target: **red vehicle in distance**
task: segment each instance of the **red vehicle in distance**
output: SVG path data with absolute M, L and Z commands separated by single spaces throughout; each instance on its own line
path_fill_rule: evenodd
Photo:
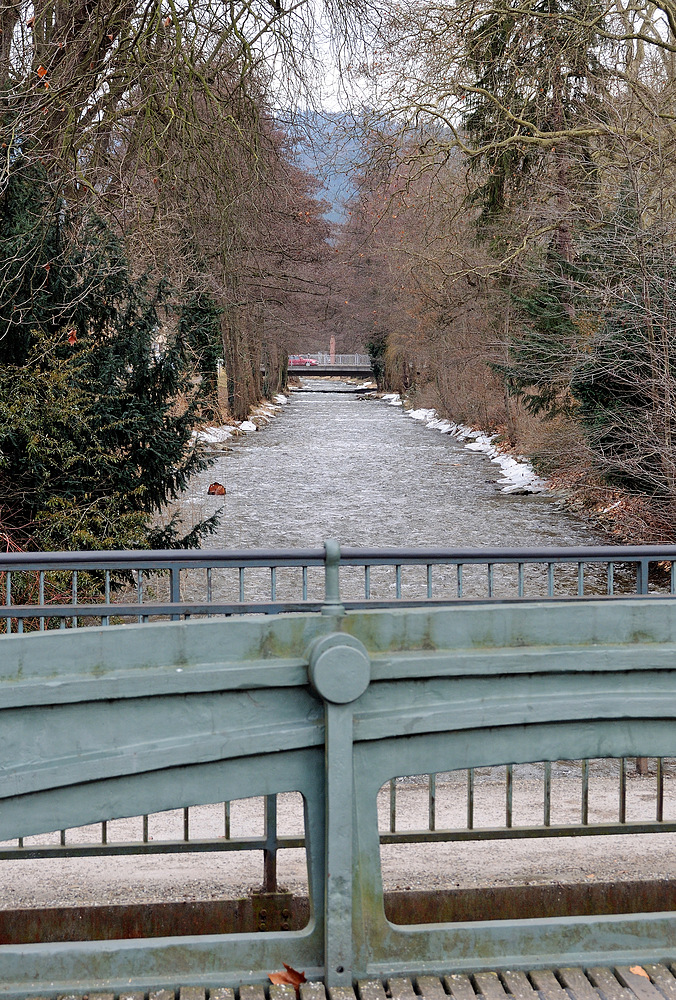
M 306 367 L 317 366 L 318 362 L 314 359 L 301 356 L 290 356 L 288 363 L 289 367 L 294 366 L 302 366 Z

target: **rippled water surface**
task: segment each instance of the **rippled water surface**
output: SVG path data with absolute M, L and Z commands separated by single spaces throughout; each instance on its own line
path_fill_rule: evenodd
M 407 417 L 401 409 L 375 399 L 360 400 L 352 393 L 306 391 L 294 393 L 285 409 L 267 428 L 235 440 L 231 451 L 219 457 L 214 465 L 191 483 L 190 499 L 197 517 L 223 507 L 220 531 L 205 545 L 226 548 L 319 546 L 327 537 L 336 537 L 342 544 L 361 546 L 516 546 L 588 544 L 598 540 L 586 525 L 562 510 L 556 499 L 539 496 L 511 496 L 499 493 L 500 468 L 483 455 L 467 450 L 453 439 Z M 207 484 L 215 479 L 227 485 L 227 497 L 206 497 Z M 331 388 L 337 385 L 308 380 L 314 390 Z

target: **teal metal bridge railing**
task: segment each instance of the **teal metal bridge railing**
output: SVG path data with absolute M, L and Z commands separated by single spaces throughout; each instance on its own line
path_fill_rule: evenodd
M 676 595 L 676 546 L 606 546 L 510 549 L 365 549 L 342 547 L 329 540 L 322 549 L 274 550 L 154 551 L 10 553 L 0 556 L 0 626 L 10 632 L 48 628 L 238 614 L 270 614 L 317 610 L 336 604 L 346 609 L 444 605 L 459 601 L 624 597 L 634 595 Z
M 669 913 L 395 925 L 385 917 L 378 846 L 398 831 L 379 832 L 376 804 L 380 788 L 398 776 L 504 767 L 541 761 L 676 757 L 676 610 L 668 549 L 536 552 L 487 553 L 342 553 L 330 543 L 324 552 L 253 556 L 244 570 L 319 569 L 325 592 L 315 601 L 309 580 L 306 606 L 254 599 L 242 612 L 272 605 L 277 613 L 265 614 L 216 613 L 217 599 L 132 604 L 142 623 L 111 627 L 129 603 L 70 603 L 62 614 L 45 600 L 55 573 L 83 574 L 87 587 L 115 588 L 118 573 L 135 572 L 147 553 L 102 558 L 77 554 L 30 556 L 8 572 L 43 575 L 43 603 L 16 605 L 5 577 L 5 621 L 31 623 L 35 631 L 0 636 L 0 838 L 5 841 L 119 819 L 259 795 L 273 805 L 279 793 L 300 792 L 304 803 L 304 842 L 308 860 L 310 919 L 303 930 L 144 940 L 0 946 L 0 981 L 7 996 L 36 995 L 47 981 L 68 992 L 77 981 L 120 989 L 191 982 L 207 985 L 256 981 L 285 961 L 336 986 L 369 975 L 544 966 L 602 961 L 660 960 L 676 947 L 676 915 Z M 425 582 L 429 573 L 449 573 L 455 586 L 462 565 L 463 597 L 407 596 L 405 570 L 411 566 Z M 350 588 L 384 566 L 393 596 L 350 598 Z M 477 565 L 490 597 L 466 596 L 465 584 Z M 144 563 L 144 573 L 171 572 L 173 555 Z M 420 836 L 462 839 L 466 832 L 432 830 Z M 147 621 L 160 605 L 164 619 L 193 615 L 196 620 Z M 180 573 L 206 567 L 188 565 L 189 552 L 176 561 Z M 67 627 L 97 615 L 103 626 Z M 538 601 L 528 595 L 532 580 L 545 591 Z M 269 836 L 254 846 L 274 852 Z M 616 593 L 618 582 L 640 594 Z M 544 820 L 545 835 L 562 834 Z M 512 835 L 507 812 L 503 837 Z M 572 598 L 556 589 L 575 587 Z M 669 827 L 656 815 L 656 830 Z M 517 592 L 502 596 L 511 581 Z
M 25 622 L 34 630 L 168 619 L 172 620 L 249 613 L 281 613 L 343 609 L 426 607 L 469 602 L 575 598 L 674 595 L 676 547 L 610 547 L 514 550 L 340 550 L 336 542 L 327 542 L 324 549 L 287 552 L 145 552 L 12 554 L 0 559 L 0 620 L 9 631 L 24 633 Z M 551 807 L 551 764 L 543 762 L 541 822 L 513 823 L 513 773 L 509 764 L 504 771 L 505 821 L 500 826 L 486 827 L 475 822 L 473 769 L 466 774 L 466 823 L 462 826 L 440 826 L 436 819 L 436 774 L 428 774 L 428 809 L 415 832 L 397 829 L 397 786 L 394 778 L 389 785 L 389 824 L 380 834 L 381 844 L 420 843 L 633 833 L 676 833 L 676 816 L 665 815 L 665 776 L 673 770 L 673 762 L 656 759 L 654 796 L 639 817 L 627 818 L 626 774 L 633 764 L 619 760 L 616 817 L 589 820 L 589 761 L 580 761 L 580 806 L 577 821 L 553 822 Z M 275 796 L 264 801 L 264 833 L 237 837 L 231 833 L 230 802 L 221 802 L 222 831 L 202 833 L 187 807 L 183 809 L 181 833 L 173 839 L 151 834 L 152 818 L 144 812 L 132 833 L 110 832 L 107 820 L 102 821 L 98 832 L 61 829 L 38 841 L 20 839 L 0 846 L 0 860 L 263 850 L 262 888 L 268 893 L 277 891 L 277 852 L 306 846 L 304 836 L 278 834 Z M 58 601 L 64 590 L 72 596 L 69 604 Z M 647 771 L 647 761 L 641 758 L 640 768 Z M 24 603 L 14 600 L 18 591 Z

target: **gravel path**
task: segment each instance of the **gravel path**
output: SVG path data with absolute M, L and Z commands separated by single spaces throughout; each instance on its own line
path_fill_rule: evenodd
M 589 880 L 627 880 L 675 877 L 676 873 L 675 834 L 489 841 L 428 845 L 384 846 L 381 851 L 385 889 L 565 883 Z M 262 883 L 262 854 L 258 852 L 186 854 L 105 858 L 14 861 L 3 862 L 0 908 L 227 898 L 239 896 Z M 543 804 L 542 764 L 514 767 L 513 824 L 541 823 Z M 505 822 L 504 768 L 477 770 L 475 789 L 475 826 L 499 826 Z M 552 785 L 552 823 L 576 822 L 579 818 L 581 784 L 579 763 L 569 762 L 556 765 Z M 599 762 L 590 779 L 590 822 L 617 820 L 619 783 L 616 762 Z M 466 820 L 465 771 L 437 778 L 436 827 L 463 827 Z M 425 827 L 428 805 L 427 779 L 414 778 L 397 781 L 397 830 Z M 627 820 L 652 819 L 655 815 L 656 780 L 654 774 L 643 778 L 630 772 L 627 779 Z M 263 834 L 263 804 L 261 799 L 247 799 L 231 804 L 231 834 L 235 836 Z M 303 850 L 280 851 L 278 863 L 279 882 L 296 893 L 307 893 L 305 857 Z M 224 827 L 223 805 L 190 808 L 191 837 L 223 837 Z M 302 798 L 295 793 L 278 797 L 278 832 L 295 835 L 302 832 Z M 183 812 L 178 811 L 151 816 L 149 830 L 151 839 L 183 839 Z M 108 830 L 108 840 L 141 840 L 141 820 L 111 821 Z M 670 771 L 665 778 L 665 819 L 676 819 L 676 776 Z M 100 836 L 100 827 L 89 827 L 69 832 L 68 841 L 94 841 Z M 389 824 L 389 792 L 383 788 L 378 802 L 382 830 Z M 26 844 L 59 840 L 55 837 L 26 838 Z

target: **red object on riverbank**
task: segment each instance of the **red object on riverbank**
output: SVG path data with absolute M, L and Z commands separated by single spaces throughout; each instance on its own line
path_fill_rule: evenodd
M 226 495 L 226 489 L 224 485 L 218 482 L 214 482 L 209 486 L 207 491 L 208 495 Z

